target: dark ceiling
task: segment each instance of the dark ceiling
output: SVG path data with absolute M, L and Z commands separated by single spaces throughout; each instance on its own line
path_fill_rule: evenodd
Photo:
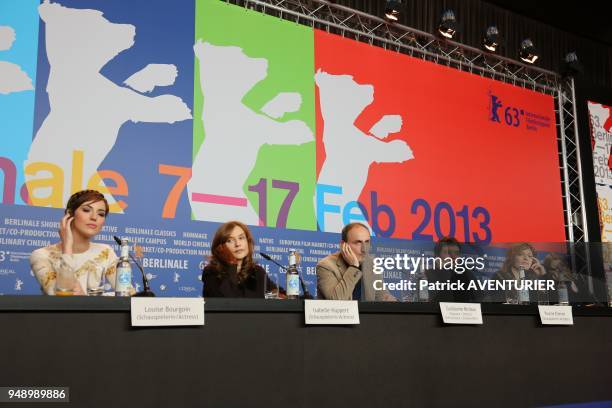
M 499 7 L 545 23 L 568 32 L 604 43 L 612 46 L 612 2 L 608 0 L 590 1 L 579 2 L 575 1 L 541 0 L 485 0 Z

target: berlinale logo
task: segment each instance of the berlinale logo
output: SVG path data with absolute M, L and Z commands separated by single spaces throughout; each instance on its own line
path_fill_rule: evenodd
M 521 119 L 524 114 L 524 110 L 509 106 L 505 107 L 503 110 L 504 121 L 502 122 L 500 116 L 500 112 L 503 107 L 503 102 L 500 98 L 489 91 L 489 120 L 493 122 L 501 123 L 505 123 L 506 125 L 514 127 L 518 127 L 521 123 Z
M 501 121 L 499 115 L 499 109 L 503 106 L 502 102 L 497 96 L 490 93 L 489 92 L 490 100 L 490 111 L 489 120 L 496 122 L 501 123 Z

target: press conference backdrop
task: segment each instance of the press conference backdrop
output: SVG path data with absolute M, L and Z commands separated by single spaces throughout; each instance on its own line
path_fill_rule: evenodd
M 216 0 L 179 1 L 62 0 L 58 1 L 0 0 L 0 66 L 7 74 L 0 77 L 0 157 L 2 202 L 0 212 L 0 294 L 40 294 L 27 259 L 32 250 L 58 241 L 58 223 L 69 194 L 86 187 L 105 191 L 113 210 L 98 241 L 113 244 L 112 234 L 128 238 L 144 248 L 144 263 L 156 292 L 169 296 L 193 296 L 201 292 L 200 270 L 209 251 L 211 239 L 219 223 L 238 218 L 253 227 L 258 249 L 285 263 L 289 247 L 302 251 L 306 284 L 315 293 L 317 260 L 338 250 L 339 230 L 351 220 L 367 223 L 379 243 L 430 242 L 448 234 L 478 244 L 515 241 L 560 242 L 565 240 L 553 97 L 347 39 Z

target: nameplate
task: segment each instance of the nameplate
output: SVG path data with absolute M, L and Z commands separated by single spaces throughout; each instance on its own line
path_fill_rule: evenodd
M 538 305 L 539 312 L 542 325 L 573 325 L 573 321 L 572 306 Z
M 305 300 L 305 323 L 308 325 L 321 325 L 325 324 L 336 325 L 351 325 L 360 324 L 358 305 L 357 301 L 316 300 L 315 300 Z
M 131 322 L 132 326 L 200 326 L 204 325 L 204 298 L 159 298 L 131 297 Z
M 480 303 L 466 303 L 444 302 L 439 303 L 444 324 L 483 324 L 483 321 Z

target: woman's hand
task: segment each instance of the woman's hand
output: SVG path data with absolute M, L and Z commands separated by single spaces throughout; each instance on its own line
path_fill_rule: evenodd
M 546 273 L 546 271 L 542 264 L 541 264 L 537 258 L 533 257 L 532 258 L 532 263 L 529 269 L 533 271 L 537 276 L 544 276 Z
M 579 291 L 577 286 L 575 282 L 573 281 L 572 280 L 570 287 L 572 291 L 572 292 L 577 293 L 579 292 L 577 291 Z
M 73 236 L 71 228 L 74 217 L 68 213 L 64 216 L 60 222 L 59 234 L 60 236 L 62 253 L 68 255 L 72 255 L 73 247 Z

